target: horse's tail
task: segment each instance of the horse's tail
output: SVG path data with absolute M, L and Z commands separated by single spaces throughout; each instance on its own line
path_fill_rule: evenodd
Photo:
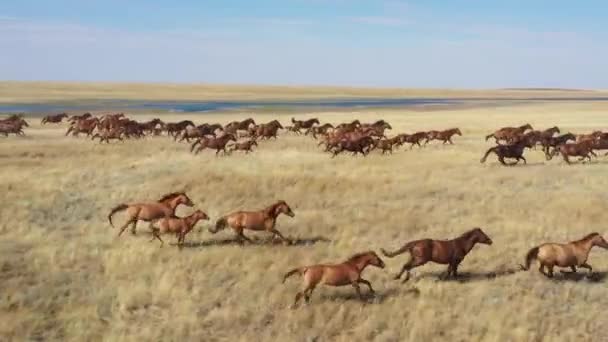
M 525 271 L 529 270 L 530 266 L 532 261 L 537 258 L 539 251 L 539 247 L 535 247 L 531 249 L 530 249 L 527 254 L 525 260 L 525 266 L 520 264 L 521 269 Z
M 399 249 L 393 252 L 389 252 L 382 248 L 380 249 L 383 255 L 390 258 L 394 257 L 408 251 L 413 247 L 414 243 L 415 242 L 411 242 L 407 243 Z
M 297 274 L 302 275 L 307 271 L 307 267 L 299 267 L 301 268 L 296 268 L 286 273 L 283 277 L 283 279 L 282 283 L 285 283 L 286 280 L 293 275 L 297 273 Z
M 112 222 L 112 217 L 116 212 L 124 210 L 128 208 L 130 206 L 126 204 L 120 204 L 112 209 L 108 216 L 109 223 L 110 223 L 113 228 L 114 226 Z
M 226 217 L 223 217 L 217 220 L 214 228 L 209 228 L 209 232 L 213 233 L 214 234 L 218 232 L 223 229 L 225 229 L 228 223 Z
M 493 148 L 489 148 L 483 157 L 481 158 L 480 163 L 484 163 L 486 160 L 489 154 L 493 152 L 496 153 L 496 147 L 491 147 Z
M 495 137 L 494 133 L 490 134 L 485 137 L 486 142 L 489 138 L 494 137 Z

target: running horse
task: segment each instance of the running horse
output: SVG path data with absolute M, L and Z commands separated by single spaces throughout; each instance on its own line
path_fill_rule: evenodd
M 63 119 L 68 117 L 68 114 L 66 113 L 59 113 L 61 114 L 49 115 L 46 116 L 41 120 L 41 124 L 54 123 L 60 123 L 64 120 Z
M 232 134 L 229 133 L 217 138 L 212 137 L 200 139 L 200 144 L 194 152 L 196 154 L 207 148 L 212 149 L 216 149 L 215 155 L 218 156 L 219 152 L 222 150 L 225 156 L 227 152 L 226 150 L 226 146 L 229 141 L 233 141 L 236 142 L 236 137 Z M 192 147 L 192 150 L 195 145 L 195 143 Z
M 589 140 L 575 143 L 564 143 L 555 147 L 554 149 L 547 157 L 548 160 L 557 155 L 561 154 L 564 160 L 568 165 L 572 164 L 569 157 L 576 156 L 580 157 L 579 160 L 580 161 L 587 159 L 591 162 L 591 155 L 597 157 L 593 150 L 594 145 L 594 141 Z
M 564 244 L 558 243 L 546 243 L 530 249 L 525 258 L 525 265 L 519 265 L 525 271 L 529 270 L 533 260 L 538 260 L 539 264 L 539 272 L 549 278 L 553 278 L 553 270 L 555 266 L 565 268 L 570 268 L 572 273 L 577 272 L 577 267 L 586 268 L 591 276 L 593 268 L 587 262 L 590 250 L 595 246 L 608 250 L 608 243 L 598 232 L 594 232 L 578 240 L 569 242 Z M 570 273 L 563 271 L 562 269 L 562 273 Z M 544 268 L 547 268 L 547 273 Z
M 177 237 L 177 243 L 180 248 L 183 246 L 186 236 L 200 220 L 208 220 L 209 218 L 205 212 L 198 210 L 190 215 L 182 218 L 178 217 L 164 217 L 155 222 L 151 222 L 150 226 L 153 236 L 151 240 L 158 239 L 161 243 L 160 247 L 162 247 L 164 243 L 160 236 L 161 233 L 175 233 Z
M 255 120 L 252 118 L 248 118 L 242 121 L 234 121 L 229 123 L 224 127 L 224 131 L 230 133 L 234 134 L 236 135 L 239 130 L 247 131 L 250 127 L 251 126 L 255 126 Z
M 445 144 L 448 143 L 453 144 L 452 140 L 451 140 L 453 135 L 457 135 L 462 136 L 462 134 L 459 128 L 452 128 L 447 130 L 439 131 L 431 131 L 427 132 L 426 141 L 425 140 L 425 145 L 429 143 L 430 141 L 435 140 L 442 141 L 444 145 Z
M 390 258 L 394 257 L 403 253 L 408 252 L 411 257 L 409 261 L 403 265 L 401 270 L 393 279 L 398 280 L 406 271 L 406 276 L 402 282 L 406 282 L 410 277 L 410 270 L 423 265 L 430 261 L 440 264 L 448 264 L 446 279 L 450 274 L 456 279 L 458 266 L 477 243 L 491 245 L 492 241 L 483 231 L 481 228 L 475 228 L 466 232 L 457 238 L 450 240 L 441 240 L 425 239 L 408 242 L 399 249 L 393 252 L 388 252 L 381 248 L 382 254 Z
M 319 125 L 320 123 L 318 119 L 317 118 L 313 118 L 306 120 L 295 120 L 292 116 L 291 121 L 293 123 L 293 127 L 292 131 L 297 133 L 301 133 L 300 129 L 306 129 L 308 130 L 312 128 L 315 124 Z
M 486 142 L 489 138 L 494 137 L 498 145 L 500 140 L 504 140 L 508 143 L 517 138 L 522 134 L 528 129 L 533 130 L 532 126 L 528 122 L 527 124 L 517 127 L 504 127 L 486 136 L 485 138 Z
M 373 250 L 361 253 L 355 254 L 345 261 L 337 264 L 320 264 L 296 268 L 286 273 L 283 278 L 283 284 L 292 275 L 297 274 L 303 277 L 304 282 L 303 290 L 296 294 L 292 308 L 295 308 L 302 297 L 308 303 L 315 288 L 318 284 L 333 286 L 344 286 L 349 285 L 353 286 L 360 299 L 363 300 L 359 284 L 365 284 L 373 295 L 375 292 L 370 282 L 360 276 L 368 265 L 371 265 L 380 268 L 385 268 L 385 263 Z
M 151 222 L 163 218 L 174 217 L 176 209 L 180 204 L 182 204 L 192 208 L 193 204 L 189 197 L 183 192 L 174 192 L 162 196 L 158 201 L 133 203 L 129 204 L 120 204 L 112 209 L 108 216 L 108 220 L 113 228 L 112 216 L 117 212 L 126 210 L 126 213 L 128 218 L 125 224 L 120 228 L 119 237 L 129 225 L 132 225 L 131 230 L 132 234 L 136 235 L 136 225 L 138 221 Z
M 485 163 L 489 154 L 494 153 L 498 156 L 498 159 L 501 164 L 507 166 L 511 166 L 517 164 L 519 160 L 523 160 L 525 165 L 527 162 L 523 156 L 524 148 L 532 148 L 531 142 L 527 139 L 522 139 L 515 143 L 507 145 L 498 145 L 494 147 L 488 149 L 483 157 L 481 158 L 480 163 Z M 515 163 L 506 163 L 504 158 L 516 159 Z
M 253 244 L 253 241 L 244 235 L 243 231 L 247 229 L 255 231 L 267 231 L 278 237 L 287 244 L 292 243 L 287 239 L 276 229 L 276 224 L 277 218 L 281 213 L 291 217 L 295 216 L 294 212 L 284 200 L 280 200 L 270 206 L 262 210 L 256 211 L 238 211 L 227 215 L 219 219 L 216 223 L 215 228 L 208 228 L 213 235 L 229 226 L 236 232 L 238 241 L 241 242 L 245 240 Z

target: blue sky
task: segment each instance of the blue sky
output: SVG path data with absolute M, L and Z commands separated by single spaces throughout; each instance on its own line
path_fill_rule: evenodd
M 466 88 L 542 87 L 608 88 L 608 25 L 605 19 L 608 12 L 608 3 L 604 1 L 518 0 L 505 1 L 309 0 L 212 1 L 198 0 L 56 0 L 52 1 L 8 0 L 0 3 L 0 80 L 23 80 L 128 81 L 309 85 L 335 85 L 389 87 L 443 87 Z

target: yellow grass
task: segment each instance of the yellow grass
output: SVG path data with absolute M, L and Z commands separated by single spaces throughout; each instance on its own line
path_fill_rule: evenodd
M 439 97 L 444 98 L 518 98 L 541 97 L 587 97 L 608 96 L 608 90 L 529 90 L 521 89 L 493 90 L 471 89 L 466 90 L 454 89 L 411 89 L 389 88 L 364 88 L 317 86 L 291 86 L 216 85 L 200 84 L 102 83 L 72 82 L 25 82 L 5 81 L 0 83 L 0 103 L 24 103 L 54 101 L 112 100 L 116 99 L 131 100 L 275 100 L 286 100 L 336 98 L 376 97 L 387 98 L 404 97 L 427 98 Z
M 608 128 L 607 103 L 562 103 L 511 107 L 415 112 L 404 109 L 352 112 L 320 112 L 311 114 L 333 123 L 358 118 L 368 122 L 383 117 L 399 132 L 460 126 L 465 136 L 455 138 L 456 146 L 436 145 L 383 157 L 375 153 L 367 158 L 343 156 L 333 159 L 321 152 L 310 138 L 282 134 L 278 141 L 263 142 L 254 154 L 216 158 L 209 152 L 193 157 L 186 146 L 163 137 L 103 145 L 83 139 L 62 137 L 65 127 L 31 125 L 25 138 L 0 138 L 0 252 L 0 340 L 151 341 L 187 340 L 204 341 L 408 341 L 604 341 L 608 339 L 607 290 L 608 253 L 595 249 L 588 260 L 598 273 L 596 280 L 546 279 L 536 271 L 511 273 L 530 248 L 542 242 L 574 240 L 594 230 L 606 234 L 606 197 L 608 165 L 603 157 L 587 165 L 566 166 L 561 160 L 546 161 L 540 151 L 527 152 L 528 167 L 501 168 L 493 156 L 483 165 L 478 161 L 489 145 L 482 137 L 496 127 L 529 122 L 539 129 L 558 124 L 564 131 L 582 132 Z M 446 267 L 430 264 L 415 270 L 413 278 L 405 285 L 390 279 L 407 258 L 386 259 L 387 269 L 368 268 L 364 274 L 378 290 L 378 297 L 361 304 L 351 288 L 317 288 L 310 304 L 293 311 L 288 308 L 302 281 L 296 277 L 281 285 L 282 274 L 293 267 L 312 263 L 341 261 L 356 252 L 383 247 L 393 249 L 407 241 L 425 237 L 452 238 L 475 226 L 481 226 L 494 240 L 494 246 L 477 246 L 461 265 L 462 281 L 440 281 L 437 277 Z M 215 219 L 234 210 L 261 208 L 280 198 L 290 203 L 297 216 L 279 218 L 278 229 L 286 236 L 306 242 L 295 246 L 271 245 L 266 234 L 249 233 L 259 243 L 242 247 L 229 242 L 232 232 L 208 233 L 209 221 L 187 237 L 191 246 L 180 251 L 174 246 L 148 243 L 147 224 L 139 224 L 139 235 L 118 237 L 105 218 L 110 208 L 119 203 L 155 198 L 175 190 L 186 190 L 198 207 Z M 227 122 L 250 113 L 165 116 L 169 121 L 188 117 L 198 122 Z M 288 115 L 253 115 L 258 122 L 277 118 L 288 123 Z M 190 212 L 184 207 L 179 212 L 180 216 Z M 119 213 L 114 222 L 123 222 Z

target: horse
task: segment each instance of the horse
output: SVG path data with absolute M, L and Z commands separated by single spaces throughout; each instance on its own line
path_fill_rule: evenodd
M 255 134 L 252 136 L 256 137 L 260 137 L 260 139 L 265 139 L 263 138 L 269 139 L 272 137 L 276 139 L 277 139 L 278 129 L 283 129 L 283 127 L 278 120 L 273 120 L 265 124 L 261 124 L 258 126 L 256 128 Z
M 342 123 L 338 125 L 335 127 L 336 131 L 344 132 L 348 132 L 353 131 L 357 128 L 361 126 L 360 120 L 356 119 L 349 123 Z
M 299 129 L 307 129 L 307 130 L 314 126 L 315 124 L 319 125 L 320 123 L 318 119 L 317 118 L 313 118 L 306 120 L 295 120 L 292 116 L 291 121 L 293 124 L 293 131 L 297 133 L 301 133 Z
M 9 118 L 0 122 L 0 133 L 6 135 L 13 134 L 17 135 L 24 136 L 23 127 L 29 127 L 29 124 L 22 118 L 13 119 Z
M 483 157 L 481 158 L 480 163 L 485 163 L 486 160 L 490 153 L 495 153 L 498 157 L 500 163 L 506 166 L 510 166 L 514 165 L 518 163 L 520 159 L 524 161 L 524 164 L 528 164 L 526 160 L 523 156 L 524 149 L 532 147 L 531 143 L 525 139 L 521 139 L 515 143 L 506 145 L 498 145 L 494 147 L 488 149 Z M 505 158 L 517 159 L 514 163 L 506 163 L 504 159 Z
M 205 212 L 198 210 L 190 215 L 182 218 L 173 216 L 174 217 L 167 217 L 151 222 L 150 227 L 153 236 L 151 240 L 158 239 L 161 243 L 160 247 L 162 247 L 164 243 L 160 236 L 161 233 L 175 233 L 177 237 L 177 243 L 180 248 L 184 244 L 186 235 L 189 233 L 200 220 L 208 220 L 209 218 Z
M 334 126 L 330 123 L 326 123 L 320 126 L 315 126 L 311 127 L 305 131 L 305 135 L 312 134 L 312 137 L 316 139 L 318 135 L 322 135 L 327 134 L 328 131 L 334 129 Z
M 381 150 L 383 155 L 384 154 L 388 151 L 391 155 L 393 152 L 393 146 L 402 144 L 401 143 L 401 141 L 400 137 L 396 136 L 392 138 L 382 139 L 375 140 L 374 144 L 374 148 L 377 148 Z
M 338 142 L 336 148 L 333 152 L 332 158 L 333 158 L 343 151 L 353 152 L 353 155 L 360 153 L 365 157 L 370 152 L 371 148 L 374 144 L 373 139 L 369 136 L 363 136 L 358 138 L 352 139 L 343 139 Z
M 179 133 L 186 129 L 188 127 L 194 127 L 195 125 L 192 121 L 188 120 L 184 120 L 176 123 L 167 123 L 165 124 L 165 128 L 169 136 L 174 136 Z
M 589 134 L 580 134 L 576 136 L 576 142 L 581 142 L 586 141 L 595 140 L 603 134 L 603 132 L 601 131 L 595 131 Z
M 546 129 L 545 130 L 541 132 L 541 138 L 549 137 L 553 137 L 555 134 L 559 134 L 561 133 L 559 128 L 557 126 L 553 126 L 553 127 Z
M 410 150 L 413 149 L 413 145 L 418 145 L 421 149 L 422 145 L 420 143 L 422 140 L 427 138 L 427 132 L 417 132 L 413 134 L 399 134 L 398 136 L 402 137 L 401 138 L 402 143 L 403 143 L 407 142 L 411 144 L 410 146 Z
M 431 131 L 427 132 L 426 141 L 425 140 L 425 145 L 429 143 L 430 141 L 434 140 L 438 140 L 443 142 L 443 144 L 444 144 L 448 143 L 453 144 L 452 139 L 451 141 L 452 136 L 456 134 L 460 136 L 462 136 L 462 134 L 459 128 L 452 128 L 447 130 L 439 131 Z
M 334 264 L 320 264 L 301 267 L 291 270 L 283 276 L 283 284 L 290 277 L 295 274 L 302 276 L 304 281 L 303 290 L 296 294 L 292 308 L 295 308 L 302 297 L 303 297 L 308 304 L 311 295 L 317 285 L 342 286 L 349 285 L 353 286 L 360 299 L 363 300 L 359 284 L 364 284 L 368 287 L 371 294 L 375 293 L 374 289 L 369 281 L 361 277 L 362 273 L 369 264 L 382 269 L 386 266 L 381 258 L 373 251 L 366 251 L 352 256 L 342 263 Z
M 119 237 L 130 224 L 132 225 L 131 230 L 132 234 L 136 235 L 136 225 L 139 220 L 149 222 L 162 218 L 168 218 L 174 216 L 176 208 L 181 204 L 190 207 L 194 206 L 189 197 L 183 192 L 174 192 L 162 196 L 158 201 L 152 202 L 146 202 L 126 204 L 120 204 L 112 209 L 111 210 L 108 216 L 109 223 L 113 228 L 112 217 L 116 212 L 127 210 L 126 211 L 128 218 L 125 224 L 120 228 Z
M 230 153 L 231 153 L 238 150 L 241 151 L 245 151 L 245 154 L 248 154 L 249 152 L 253 152 L 252 147 L 254 146 L 258 146 L 258 145 L 255 139 L 251 139 L 243 142 L 237 143 L 234 144 L 229 147 L 230 149 Z
M 248 118 L 242 121 L 235 121 L 231 122 L 224 127 L 224 131 L 231 133 L 236 135 L 238 130 L 248 130 L 250 126 L 255 125 L 255 122 L 253 118 Z
M 99 125 L 100 120 L 96 117 L 92 117 L 83 119 L 73 122 L 71 126 L 68 129 L 65 134 L 66 136 L 71 133 L 75 136 L 78 136 L 79 133 L 86 133 L 87 137 L 91 136 L 96 127 Z
M 409 261 L 403 265 L 401 271 L 393 278 L 397 280 L 406 272 L 406 276 L 402 282 L 406 282 L 410 277 L 410 270 L 423 265 L 430 261 L 440 264 L 448 264 L 446 279 L 450 274 L 456 279 L 458 266 L 477 243 L 492 245 L 492 240 L 485 234 L 481 228 L 473 228 L 473 229 L 452 240 L 441 240 L 425 239 L 408 242 L 399 249 L 393 252 L 388 252 L 381 248 L 382 255 L 391 258 L 408 251 L 411 257 Z
M 200 145 L 195 152 L 196 155 L 203 150 L 207 148 L 212 149 L 216 149 L 215 155 L 218 156 L 219 152 L 222 150 L 225 156 L 226 152 L 226 146 L 229 141 L 236 141 L 236 137 L 232 134 L 229 133 L 224 135 L 217 138 L 206 138 L 200 140 Z
M 501 139 L 507 142 L 509 142 L 520 135 L 524 133 L 527 129 L 533 130 L 532 126 L 528 122 L 527 124 L 517 127 L 504 127 L 486 136 L 485 138 L 486 142 L 491 136 L 495 138 L 497 145 Z
M 571 164 L 569 157 L 572 156 L 576 156 L 580 157 L 579 161 L 583 161 L 585 159 L 591 160 L 591 155 L 598 157 L 593 151 L 593 141 L 585 141 L 574 143 L 564 143 L 555 147 L 553 151 L 549 155 L 548 160 L 552 159 L 552 157 L 558 155 L 556 154 L 561 154 L 564 160 L 567 164 Z
M 92 117 L 92 113 L 88 112 L 81 115 L 74 115 L 68 118 L 68 122 L 72 123 Z
M 545 243 L 529 250 L 525 258 L 525 265 L 519 265 L 525 271 L 530 269 L 531 264 L 534 259 L 538 260 L 540 265 L 539 272 L 549 278 L 553 278 L 553 270 L 555 266 L 565 268 L 569 267 L 572 273 L 578 272 L 576 267 L 587 268 L 591 276 L 593 268 L 587 263 L 588 255 L 593 246 L 597 246 L 608 250 L 608 243 L 598 232 L 593 232 L 578 240 L 569 242 L 564 244 L 560 243 Z M 544 272 L 546 267 L 549 272 Z M 562 273 L 571 273 L 567 272 L 562 270 Z
M 162 129 L 165 125 L 164 122 L 158 118 L 155 118 L 151 120 L 146 122 L 140 123 L 140 126 L 142 130 L 150 134 L 153 134 L 156 130 L 159 125 Z
M 104 141 L 109 144 L 109 140 L 113 139 L 123 141 L 122 137 L 125 133 L 125 128 L 113 128 L 115 129 L 106 130 L 99 132 L 95 134 L 91 137 L 91 140 L 95 140 L 93 139 L 98 138 L 100 139 L 99 143 L 101 144 Z
M 253 244 L 253 241 L 244 235 L 244 230 L 247 229 L 255 231 L 267 231 L 278 237 L 285 243 L 290 244 L 290 240 L 287 239 L 275 228 L 277 217 L 282 213 L 290 217 L 295 217 L 294 212 L 284 200 L 280 200 L 270 206 L 262 210 L 256 211 L 238 211 L 224 216 L 217 221 L 214 228 L 208 228 L 213 235 L 229 226 L 236 232 L 238 241 L 242 243 L 245 240 Z
M 542 137 L 541 140 L 541 145 L 543 146 L 543 150 L 546 156 L 546 159 L 549 160 L 551 159 L 550 151 L 550 147 L 554 147 L 554 148 L 569 141 L 570 140 L 576 140 L 576 136 L 571 133 L 567 133 L 556 137 Z
M 63 119 L 68 117 L 68 114 L 66 113 L 59 113 L 61 114 L 49 115 L 45 116 L 41 121 L 41 124 L 54 123 L 60 123 L 64 120 Z

